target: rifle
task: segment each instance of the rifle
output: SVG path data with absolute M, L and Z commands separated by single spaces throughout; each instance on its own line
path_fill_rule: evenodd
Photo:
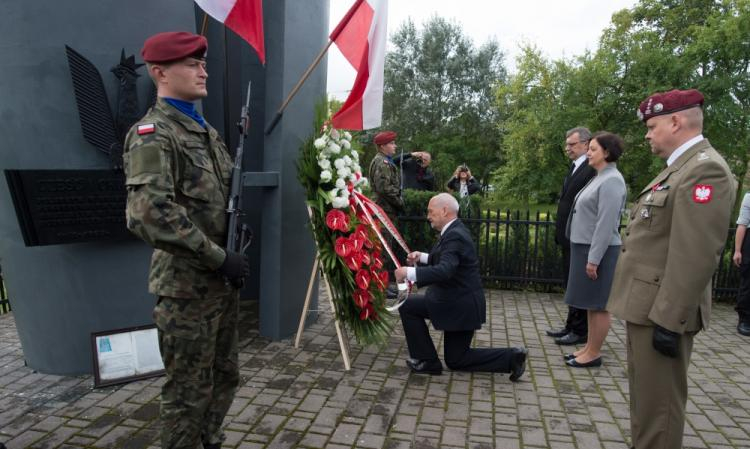
M 231 187 L 227 209 L 228 217 L 228 233 L 226 246 L 227 250 L 240 253 L 244 253 L 251 243 L 253 235 L 251 229 L 245 223 L 240 224 L 243 214 L 242 209 L 242 195 L 243 189 L 242 170 L 242 166 L 244 147 L 244 141 L 248 134 L 250 119 L 249 115 L 251 92 L 251 82 L 248 83 L 246 102 L 242 107 L 240 119 L 237 125 L 240 132 L 240 137 L 235 155 L 234 165 L 232 169 Z

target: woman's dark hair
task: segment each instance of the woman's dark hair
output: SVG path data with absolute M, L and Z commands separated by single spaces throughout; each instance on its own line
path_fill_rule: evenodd
M 591 140 L 596 140 L 600 146 L 608 152 L 608 154 L 605 159 L 608 162 L 614 162 L 618 160 L 622 154 L 624 149 L 624 141 L 619 135 L 604 131 L 599 131 L 592 136 Z

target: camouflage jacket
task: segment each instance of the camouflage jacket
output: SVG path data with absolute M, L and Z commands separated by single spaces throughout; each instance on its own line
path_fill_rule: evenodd
M 217 271 L 225 259 L 224 245 L 227 228 L 227 207 L 232 162 L 224 144 L 214 128 L 207 124 L 207 130 L 160 98 L 142 119 L 131 128 L 126 137 L 123 159 L 128 194 L 126 213 L 128 229 L 155 248 L 152 258 L 149 279 L 149 291 L 157 295 L 186 298 L 204 298 L 222 296 L 232 290 Z
M 401 181 L 399 168 L 383 154 L 378 152 L 374 157 L 370 164 L 368 177 L 371 184 L 375 202 L 382 207 L 387 214 L 393 219 L 404 209 L 404 204 L 400 194 L 400 189 Z

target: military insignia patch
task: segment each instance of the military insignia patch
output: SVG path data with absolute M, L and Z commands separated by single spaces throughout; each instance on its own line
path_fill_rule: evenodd
M 693 189 L 693 198 L 694 202 L 699 203 L 708 203 L 712 198 L 713 186 L 707 185 L 696 184 Z
M 137 130 L 137 134 L 140 135 L 150 134 L 155 132 L 155 123 L 152 123 L 148 124 L 138 125 Z

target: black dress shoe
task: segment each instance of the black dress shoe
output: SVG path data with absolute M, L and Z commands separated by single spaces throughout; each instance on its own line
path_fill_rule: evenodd
M 738 323 L 737 329 L 738 333 L 744 336 L 750 336 L 750 321 L 742 321 Z
M 510 367 L 511 370 L 509 380 L 515 383 L 522 376 L 525 371 L 526 367 L 526 363 L 528 352 L 528 350 L 524 348 L 512 348 Z
M 442 375 L 442 365 L 439 359 L 428 360 L 410 359 L 405 362 L 412 372 L 419 374 Z
M 585 363 L 581 363 L 577 362 L 575 358 L 567 360 L 565 363 L 569 366 L 579 368 L 600 367 L 602 364 L 601 356 L 597 358 Z
M 582 343 L 586 343 L 587 339 L 587 335 L 579 335 L 573 332 L 569 332 L 569 333 L 565 335 L 554 340 L 556 344 L 561 345 L 573 345 Z
M 558 330 L 552 329 L 546 330 L 546 334 L 551 337 L 556 338 L 562 337 L 569 333 L 569 330 L 566 328 L 562 328 L 560 329 L 556 329 Z
M 563 359 L 566 361 L 571 359 L 575 359 L 576 357 L 577 356 L 572 353 L 568 353 L 570 354 L 564 354 Z

